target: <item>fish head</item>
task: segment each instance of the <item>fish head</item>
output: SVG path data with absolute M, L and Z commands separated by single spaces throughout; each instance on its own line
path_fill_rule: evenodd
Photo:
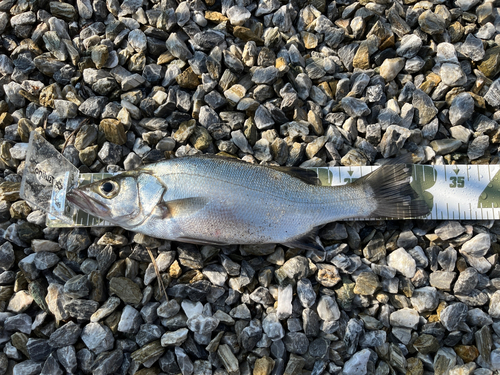
M 67 194 L 67 200 L 82 210 L 112 223 L 126 228 L 141 224 L 149 217 L 167 189 L 152 173 L 141 171 L 132 171 L 98 181 L 71 189 Z

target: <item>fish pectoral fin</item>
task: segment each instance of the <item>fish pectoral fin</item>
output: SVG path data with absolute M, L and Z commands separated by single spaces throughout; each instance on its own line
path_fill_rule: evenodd
M 307 250 L 317 251 L 324 252 L 325 250 L 319 238 L 318 233 L 323 226 L 318 226 L 303 236 L 292 240 L 292 241 L 283 244 L 286 246 L 294 248 L 299 248 Z
M 163 218 L 175 218 L 188 216 L 194 214 L 205 207 L 208 203 L 208 199 L 200 197 L 193 197 L 189 198 L 160 202 L 157 208 Z
M 312 170 L 297 167 L 275 166 L 269 165 L 267 167 L 283 173 L 285 173 L 306 183 L 310 185 L 320 185 L 321 183 L 316 172 Z

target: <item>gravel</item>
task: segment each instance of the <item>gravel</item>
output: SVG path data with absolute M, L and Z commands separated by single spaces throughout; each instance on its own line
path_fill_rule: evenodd
M 351 221 L 329 224 L 318 233 L 327 251 L 315 252 L 275 245 L 214 247 L 173 243 L 113 228 L 46 228 L 44 213 L 19 198 L 19 185 L 24 168 L 30 131 L 39 131 L 58 149 L 83 173 L 130 170 L 148 162 L 203 153 L 228 156 L 263 165 L 305 167 L 370 165 L 411 151 L 420 164 L 499 164 L 500 132 L 500 14 L 498 1 L 467 0 L 428 2 L 279 1 L 275 0 L 236 1 L 80 0 L 48 2 L 0 1 L 0 375 L 83 373 L 110 374 L 156 373 L 173 374 L 332 374 L 493 375 L 500 371 L 500 227 L 496 221 Z M 147 250 L 154 255 L 167 297 L 163 292 Z

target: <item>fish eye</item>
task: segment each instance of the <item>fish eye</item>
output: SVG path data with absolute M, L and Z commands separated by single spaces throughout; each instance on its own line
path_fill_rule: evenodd
M 117 194 L 119 190 L 119 186 L 116 182 L 112 181 L 105 181 L 99 186 L 99 190 L 101 195 L 106 198 L 112 198 L 117 195 Z

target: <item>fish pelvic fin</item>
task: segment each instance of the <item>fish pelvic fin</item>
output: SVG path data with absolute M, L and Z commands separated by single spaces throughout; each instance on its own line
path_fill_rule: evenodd
M 383 165 L 373 172 L 357 180 L 354 184 L 365 188 L 368 193 L 372 193 L 369 199 L 374 199 L 376 203 L 376 209 L 367 217 L 376 218 L 386 218 L 401 219 L 416 218 L 428 215 L 430 211 L 429 207 L 424 200 L 420 198 L 410 184 L 410 180 L 412 173 L 412 164 L 406 164 L 407 159 L 396 158 L 393 162 Z

